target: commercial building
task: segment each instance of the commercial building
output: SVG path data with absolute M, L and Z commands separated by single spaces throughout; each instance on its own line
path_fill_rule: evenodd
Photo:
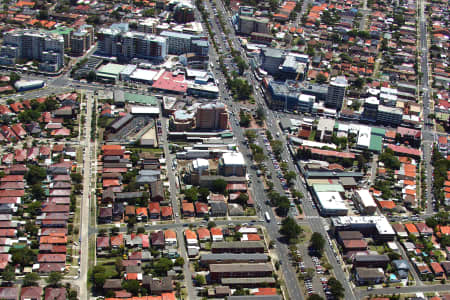
M 230 152 L 228 153 L 224 153 L 219 160 L 219 174 L 226 176 L 239 176 L 244 177 L 246 174 L 246 166 L 243 154 L 239 152 Z
M 217 130 L 219 129 L 224 130 L 228 128 L 228 115 L 226 107 L 223 103 L 208 103 L 201 106 L 197 108 L 196 119 L 196 128 L 204 130 Z
M 379 105 L 378 107 L 377 118 L 377 122 L 381 124 L 385 124 L 394 125 L 396 126 L 402 124 L 403 112 L 400 108 L 395 107 L 391 107 L 383 105 Z
M 314 184 L 312 188 L 314 197 L 318 205 L 321 214 L 325 216 L 336 216 L 340 215 L 342 216 L 347 215 L 348 209 L 345 202 L 340 195 L 344 193 L 344 188 L 339 184 Z
M 282 64 L 285 58 L 285 54 L 284 50 L 280 49 L 270 48 L 263 48 L 260 53 L 261 63 L 261 67 L 265 70 L 270 74 L 273 75 L 278 74 L 280 65 Z
M 363 104 L 364 110 L 362 116 L 361 115 L 362 119 L 371 122 L 376 122 L 377 118 L 378 108 L 380 101 L 375 97 L 368 97 L 368 98 L 364 100 L 364 106 Z
M 366 236 L 372 237 L 379 240 L 393 240 L 395 237 L 395 232 L 386 217 L 382 216 L 342 216 L 338 217 L 332 217 L 331 220 L 332 227 L 337 231 L 348 230 L 356 230 L 361 232 Z
M 370 190 L 364 189 L 359 189 L 361 190 L 356 190 L 354 194 L 354 200 L 358 206 L 359 206 L 361 211 L 366 214 L 370 215 L 374 214 L 377 208 L 377 206 L 372 196 L 369 191 Z
M 268 34 L 269 30 L 268 26 L 269 20 L 268 18 L 259 18 L 250 16 L 240 15 L 239 17 L 238 30 L 240 33 L 249 35 L 254 32 Z
M 0 51 L 0 63 L 7 65 L 15 65 L 19 59 L 31 60 L 35 60 L 39 61 L 39 69 L 43 71 L 55 72 L 62 68 L 64 64 L 64 40 L 63 36 L 46 32 L 41 30 L 35 30 L 27 29 L 25 30 L 19 29 L 4 33 L 3 40 L 3 44 Z
M 342 76 L 339 76 L 330 82 L 328 89 L 328 91 L 325 103 L 327 107 L 333 108 L 337 108 L 335 109 L 339 110 L 342 108 L 342 104 L 346 93 L 346 90 L 348 83 L 346 78 Z

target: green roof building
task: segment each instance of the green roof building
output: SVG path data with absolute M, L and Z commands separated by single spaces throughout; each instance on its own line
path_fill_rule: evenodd
M 69 27 L 63 26 L 59 27 L 58 27 L 55 29 L 47 32 L 49 32 L 49 33 L 62 35 L 64 39 L 64 48 L 66 49 L 70 48 L 70 39 L 71 35 L 74 30 L 74 29 Z

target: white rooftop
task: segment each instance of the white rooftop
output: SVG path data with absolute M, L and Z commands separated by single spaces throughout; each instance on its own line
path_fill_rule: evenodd
M 368 189 L 359 189 L 361 190 L 356 190 L 356 192 L 359 196 L 361 203 L 362 204 L 364 208 L 371 207 L 376 207 L 376 204 L 373 198 Z
M 245 165 L 245 163 L 244 156 L 239 152 L 230 152 L 228 153 L 224 153 L 222 156 L 223 161 L 224 165 Z
M 347 206 L 346 206 L 345 202 L 340 195 L 339 192 L 316 192 L 317 196 L 321 206 L 323 210 L 328 211 L 333 210 L 331 211 L 340 210 L 348 210 Z

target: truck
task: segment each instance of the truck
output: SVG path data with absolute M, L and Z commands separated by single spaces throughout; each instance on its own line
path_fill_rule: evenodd
M 268 212 L 265 212 L 265 215 L 264 213 L 266 221 L 269 222 L 271 221 L 269 220 L 271 220 Z

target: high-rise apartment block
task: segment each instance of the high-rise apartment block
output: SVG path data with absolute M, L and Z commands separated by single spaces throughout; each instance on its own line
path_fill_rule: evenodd
M 72 54 L 77 56 L 82 55 L 94 44 L 94 29 L 92 25 L 89 25 L 85 24 L 80 27 L 77 31 L 73 32 L 70 38 L 70 44 L 71 52 Z
M 330 84 L 328 88 L 328 92 L 325 103 L 327 107 L 335 108 L 339 111 L 342 107 L 343 102 L 345 95 L 346 90 L 348 83 L 346 78 L 342 76 L 339 76 L 330 82 Z
M 128 26 L 122 26 L 118 25 L 108 28 L 104 28 L 99 31 L 98 44 L 98 53 L 107 56 L 114 56 L 121 60 L 128 61 L 134 58 L 163 60 L 167 55 L 168 51 L 167 42 L 167 38 L 162 36 L 157 36 L 141 32 L 128 32 Z
M 64 64 L 64 40 L 63 36 L 39 30 L 34 30 L 32 29 L 26 30 L 19 29 L 4 33 L 4 41 L 0 51 L 0 64 L 12 65 L 16 64 L 19 60 L 35 60 L 39 61 L 39 69 L 43 71 L 55 72 L 62 68 Z
M 196 129 L 205 129 L 214 130 L 223 129 L 221 130 L 227 129 L 228 125 L 228 114 L 225 105 L 221 103 L 209 103 L 201 106 L 197 108 L 196 119 Z

